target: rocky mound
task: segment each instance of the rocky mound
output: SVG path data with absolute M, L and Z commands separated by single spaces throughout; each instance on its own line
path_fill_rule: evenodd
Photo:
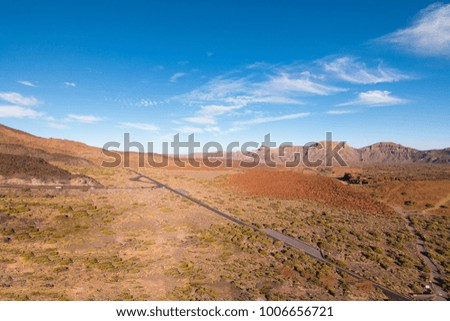
M 44 159 L 21 155 L 15 155 L 0 153 L 0 184 L 17 185 L 43 185 L 64 184 L 77 185 L 96 186 L 100 184 L 93 179 L 85 176 L 74 175 L 65 170 L 50 164 L 46 161 Z
M 42 149 L 32 148 L 17 144 L 10 144 L 0 143 L 0 153 L 6 154 L 23 156 L 27 156 L 44 159 L 46 161 L 50 163 L 61 163 L 67 165 L 72 165 L 76 166 L 79 165 L 86 166 L 93 165 L 93 163 L 86 159 L 72 156 L 60 153 L 48 153 Z

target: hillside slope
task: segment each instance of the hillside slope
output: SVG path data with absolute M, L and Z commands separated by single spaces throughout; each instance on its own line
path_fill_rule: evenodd
M 21 155 L 13 155 L 0 153 L 0 184 L 17 185 L 50 185 L 55 184 L 91 186 L 99 186 L 98 182 L 91 178 L 84 176 L 71 174 L 70 172 L 50 164 L 43 159 Z
M 50 161 L 56 159 L 60 159 L 65 157 L 65 160 L 71 162 L 75 161 L 75 158 L 82 158 L 76 161 L 82 163 L 86 161 L 97 163 L 102 156 L 101 149 L 87 145 L 82 143 L 69 140 L 50 138 L 44 138 L 32 135 L 28 133 L 5 126 L 0 124 L 0 152 L 3 151 L 12 154 L 34 156 L 41 157 Z

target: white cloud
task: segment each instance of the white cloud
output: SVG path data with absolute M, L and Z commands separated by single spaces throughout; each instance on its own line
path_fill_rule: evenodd
M 24 80 L 18 80 L 17 83 L 27 86 L 32 87 L 37 87 L 37 85 L 36 85 L 30 81 Z
M 139 106 L 145 107 L 149 107 L 154 106 L 158 104 L 158 102 L 153 100 L 147 99 L 140 99 L 138 103 L 136 104 Z
M 333 93 L 340 92 L 346 90 L 341 88 L 330 86 L 313 81 L 310 72 L 303 72 L 298 75 L 292 75 L 285 73 L 281 73 L 273 77 L 268 81 L 261 84 L 260 92 L 264 92 L 273 94 L 301 94 L 303 93 L 321 95 L 328 95 Z
M 350 110 L 330 110 L 326 112 L 326 114 L 333 115 L 338 115 L 351 114 L 355 112 L 356 111 Z
M 179 78 L 186 76 L 186 73 L 180 72 L 178 72 L 174 74 L 169 78 L 169 81 L 173 83 L 177 82 Z
M 393 82 L 411 78 L 410 77 L 393 69 L 387 68 L 383 68 L 380 63 L 376 68 L 369 69 L 364 63 L 362 63 L 351 57 L 340 57 L 330 61 L 325 61 L 321 63 L 325 71 L 335 74 L 339 78 L 348 82 L 358 84 L 373 84 L 387 82 Z
M 70 128 L 67 125 L 60 123 L 49 122 L 48 124 L 47 122 L 47 126 L 51 128 L 59 129 L 63 129 Z
M 75 87 L 78 85 L 76 83 L 72 82 L 64 82 L 64 85 L 67 87 Z
M 221 131 L 220 127 L 216 126 L 208 126 L 203 129 L 207 132 L 216 133 L 222 132 Z
M 206 84 L 197 89 L 194 90 L 187 94 L 176 97 L 174 98 L 179 100 L 186 101 L 190 104 L 223 103 L 228 103 L 227 99 L 232 98 L 238 96 L 242 96 L 250 91 L 249 82 L 245 79 L 231 79 L 219 77 L 214 79 L 213 79 Z
M 300 100 L 287 97 L 279 96 L 264 96 L 262 97 L 241 97 L 240 100 L 244 103 L 248 104 L 255 103 L 277 104 L 298 105 L 303 105 L 304 103 Z
M 42 116 L 44 114 L 31 109 L 14 105 L 8 105 L 4 106 L 0 106 L 0 118 L 38 118 Z
M 301 118 L 306 117 L 310 115 L 310 113 L 306 112 L 304 113 L 298 113 L 272 117 L 262 117 L 241 121 L 237 121 L 232 124 L 236 127 L 238 127 L 246 125 L 255 125 L 265 123 L 280 121 L 285 120 Z
M 193 116 L 195 117 L 190 117 L 184 118 L 185 121 L 198 124 L 207 124 L 211 125 L 216 123 L 216 121 L 214 117 L 212 116 Z
M 155 106 L 164 102 L 165 101 L 150 100 L 152 99 L 142 98 L 106 98 L 107 101 L 111 101 L 115 103 L 118 103 L 127 107 L 151 107 Z
M 176 128 L 175 131 L 179 133 L 188 134 L 201 134 L 206 132 L 207 133 L 212 133 L 216 134 L 221 132 L 221 131 L 220 127 L 216 126 L 197 127 L 191 126 L 181 126 L 183 127 Z
M 173 98 L 179 101 L 185 102 L 189 105 L 193 105 L 199 108 L 194 116 L 184 118 L 185 121 L 198 124 L 215 124 L 220 116 L 231 114 L 238 110 L 249 106 L 270 104 L 283 105 L 301 105 L 304 103 L 296 97 L 306 92 L 318 94 L 327 94 L 332 91 L 337 91 L 341 89 L 319 84 L 309 79 L 309 74 L 300 74 L 300 79 L 289 78 L 287 73 L 281 75 L 277 73 L 275 76 L 269 78 L 266 76 L 262 79 L 252 81 L 251 77 L 234 78 L 220 77 L 213 79 L 205 85 L 184 95 Z
M 408 100 L 396 97 L 391 95 L 391 92 L 387 91 L 374 90 L 372 91 L 363 92 L 358 94 L 358 98 L 352 101 L 351 101 L 337 105 L 338 106 L 358 105 L 375 106 L 383 106 L 403 104 L 408 102 Z
M 178 128 L 175 130 L 180 133 L 189 134 L 199 134 L 204 132 L 204 129 L 199 127 L 185 126 Z
M 40 101 L 34 97 L 31 96 L 29 97 L 22 96 L 21 94 L 14 92 L 0 92 L 0 100 L 3 100 L 16 105 L 23 106 L 32 106 L 36 105 L 40 103 Z
M 146 131 L 155 131 L 159 130 L 159 127 L 153 124 L 145 123 L 138 123 L 124 122 L 126 123 L 121 123 L 121 125 L 128 128 L 132 128 L 141 130 Z
M 429 56 L 445 56 L 450 57 L 450 4 L 435 3 L 422 10 L 410 27 L 399 30 L 380 38 L 379 40 L 396 45 L 420 55 Z
M 191 116 L 181 119 L 192 124 L 211 125 L 216 125 L 221 118 L 242 114 L 258 112 L 254 108 L 264 108 L 271 105 L 283 108 L 287 106 L 299 106 L 304 104 L 301 98 L 308 95 L 329 95 L 348 90 L 324 83 L 324 77 L 304 70 L 304 67 L 295 65 L 288 66 L 272 65 L 259 63 L 252 66 L 248 66 L 243 70 L 235 70 L 225 75 L 212 79 L 204 85 L 186 94 L 173 97 L 167 101 L 173 100 L 195 108 L 195 113 Z M 252 121 L 275 121 L 284 119 L 273 118 L 261 119 Z M 198 133 L 200 127 L 194 127 Z M 205 127 L 200 129 L 205 131 Z
M 199 113 L 202 115 L 206 115 L 210 117 L 218 116 L 221 115 L 232 112 L 232 111 L 237 110 L 242 108 L 246 105 L 244 104 L 239 104 L 235 105 L 213 105 L 201 106 Z
M 103 120 L 103 118 L 91 115 L 81 115 L 69 114 L 66 120 L 69 121 L 78 121 L 78 122 L 90 124 L 98 122 Z

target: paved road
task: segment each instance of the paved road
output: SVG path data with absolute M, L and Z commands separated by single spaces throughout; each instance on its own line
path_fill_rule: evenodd
M 246 223 L 231 216 L 212 207 L 186 194 L 186 192 L 175 189 L 172 188 L 154 179 L 144 175 L 136 171 L 130 169 L 128 170 L 134 173 L 139 176 L 130 180 L 134 181 L 138 181 L 142 178 L 146 179 L 153 183 L 158 187 L 166 189 L 197 204 L 198 205 L 207 209 L 213 212 L 218 215 L 223 217 L 235 223 L 240 225 L 249 227 L 256 230 L 256 228 Z
M 303 251 L 309 255 L 316 258 L 323 258 L 321 253 L 320 250 L 312 246 L 311 245 L 301 241 L 285 235 L 279 232 L 269 229 L 262 229 L 261 231 L 265 233 L 270 237 L 276 240 L 279 240 L 292 247 L 299 249 Z
M 306 243 L 270 229 L 259 229 L 210 206 L 194 198 L 168 186 L 160 182 L 137 171 L 129 169 L 128 170 L 139 176 L 131 179 L 133 181 L 138 181 L 142 179 L 146 179 L 154 184 L 158 187 L 166 189 L 193 202 L 198 205 L 211 211 L 218 215 L 239 225 L 245 226 L 257 231 L 261 231 L 271 238 L 282 242 L 289 246 L 303 251 L 311 257 L 319 261 L 332 266 L 336 268 L 336 270 L 346 273 L 359 280 L 367 280 L 367 279 L 356 273 L 338 266 L 324 258 L 320 250 Z M 409 297 L 391 290 L 378 283 L 369 280 L 375 287 L 379 289 L 390 299 L 396 301 L 408 301 L 413 300 Z
M 290 246 L 303 251 L 308 255 L 313 258 L 317 260 L 330 265 L 334 267 L 338 271 L 346 273 L 359 280 L 367 280 L 367 279 L 353 271 L 340 267 L 323 257 L 322 252 L 318 249 L 314 247 L 307 243 L 303 242 L 299 240 L 285 235 L 279 232 L 269 229 L 260 230 L 264 232 L 269 236 L 274 239 L 281 241 Z M 392 300 L 397 301 L 408 301 L 412 299 L 389 289 L 378 283 L 371 281 L 374 286 L 382 291 L 387 296 Z

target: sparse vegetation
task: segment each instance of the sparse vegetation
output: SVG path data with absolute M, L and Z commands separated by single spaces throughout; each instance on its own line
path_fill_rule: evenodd
M 292 249 L 258 231 L 232 224 L 192 202 L 142 180 L 129 180 L 137 177 L 122 168 L 106 169 L 91 164 L 63 163 L 57 166 L 72 174 L 90 176 L 111 190 L 39 190 L 31 188 L 0 191 L 0 241 L 2 245 L 0 268 L 4 272 L 0 277 L 0 298 L 11 300 L 251 300 L 379 300 L 387 298 L 368 281 L 358 281 L 330 266 L 314 260 L 299 250 Z M 261 171 L 170 169 L 140 169 L 145 173 L 193 196 L 259 229 L 271 229 L 307 243 L 321 250 L 331 262 L 404 294 L 422 293 L 431 273 L 430 268 L 422 262 L 415 248 L 416 237 L 407 228 L 406 224 L 387 204 L 428 213 L 411 216 L 432 257 L 444 274 L 448 276 L 448 204 L 444 194 L 448 181 L 441 166 L 429 171 L 437 177 L 424 179 L 420 170 L 416 174 L 423 182 L 403 173 L 406 167 L 393 170 L 395 179 L 379 168 L 360 170 L 367 184 L 347 186 L 331 177 L 301 174 L 294 171 Z M 444 279 L 444 287 L 448 292 L 450 280 Z M 430 197 L 434 190 L 439 190 L 439 196 Z M 422 186 L 424 193 L 414 191 Z

